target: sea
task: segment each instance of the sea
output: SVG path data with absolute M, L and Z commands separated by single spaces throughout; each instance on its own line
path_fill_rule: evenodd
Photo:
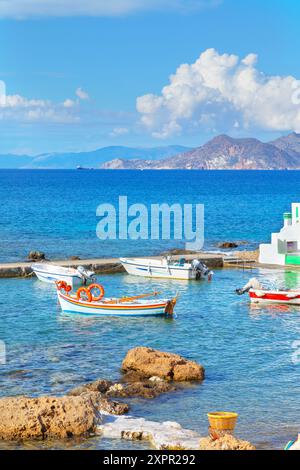
M 235 289 L 244 285 L 253 275 L 273 285 L 299 286 L 300 279 L 298 271 L 277 269 L 216 269 L 212 283 L 137 278 L 126 274 L 103 275 L 98 277 L 109 297 L 158 290 L 169 296 L 179 294 L 175 318 L 89 318 L 62 314 L 59 309 L 54 288 L 35 279 L 0 279 L 0 342 L 6 349 L 6 362 L 0 364 L 0 396 L 29 395 L 61 395 L 77 385 L 100 378 L 119 379 L 121 361 L 129 349 L 141 345 L 177 353 L 201 363 L 206 368 L 206 377 L 202 384 L 186 384 L 176 391 L 152 400 L 135 399 L 130 401 L 132 415 L 160 421 L 174 421 L 207 436 L 207 412 L 220 410 L 235 411 L 239 413 L 236 435 L 251 441 L 260 449 L 283 448 L 287 441 L 296 437 L 299 430 L 300 399 L 300 308 L 290 306 L 251 307 L 247 296 L 237 297 Z M 220 251 L 219 242 L 234 241 L 241 245 L 239 249 L 256 249 L 259 243 L 269 241 L 271 232 L 278 231 L 282 225 L 282 213 L 290 210 L 290 204 L 300 200 L 300 172 L 220 171 L 112 171 L 0 170 L 0 261 L 24 261 L 31 250 L 43 251 L 50 260 L 78 256 L 82 258 L 111 257 L 158 254 L 166 249 L 181 247 L 179 240 L 100 240 L 95 232 L 98 224 L 97 207 L 101 204 L 110 204 L 116 207 L 120 196 L 127 196 L 129 204 L 205 204 L 205 233 L 204 250 Z M 86 440 L 69 440 L 65 442 L 10 444 L 2 443 L 0 448 L 78 448 L 111 449 L 148 448 L 146 443 L 108 440 L 99 436 Z

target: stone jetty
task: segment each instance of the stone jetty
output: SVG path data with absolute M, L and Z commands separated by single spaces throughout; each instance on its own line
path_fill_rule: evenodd
M 97 274 L 110 274 L 123 272 L 125 271 L 118 258 L 95 258 L 93 259 L 84 259 L 52 260 L 47 262 L 60 266 L 76 268 L 79 266 L 83 266 L 87 269 L 94 271 Z M 24 261 L 26 262 L 6 263 L 0 264 L 0 278 L 7 278 L 24 277 L 29 276 L 32 272 L 31 265 L 33 261 Z M 223 267 L 223 257 L 218 254 L 214 255 L 215 254 L 198 253 L 200 254 L 188 254 L 174 255 L 173 258 L 178 259 L 184 257 L 189 260 L 193 259 L 196 257 L 205 263 L 210 269 Z M 161 257 L 151 257 L 157 259 Z

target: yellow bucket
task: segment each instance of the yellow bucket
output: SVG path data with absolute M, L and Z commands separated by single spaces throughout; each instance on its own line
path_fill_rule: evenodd
M 210 426 L 212 429 L 216 430 L 233 431 L 236 425 L 238 414 L 233 412 L 212 412 L 207 414 Z

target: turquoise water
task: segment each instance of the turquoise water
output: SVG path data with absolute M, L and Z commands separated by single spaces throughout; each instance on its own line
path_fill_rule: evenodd
M 158 420 L 175 420 L 204 434 L 207 430 L 206 412 L 219 409 L 234 410 L 240 413 L 237 432 L 262 448 L 280 448 L 298 432 L 300 377 L 300 365 L 293 362 L 293 342 L 300 340 L 300 308 L 290 307 L 252 308 L 247 298 L 234 295 L 235 287 L 240 287 L 254 274 L 275 285 L 299 286 L 299 273 L 284 273 L 279 270 L 252 272 L 218 269 L 213 283 L 144 280 L 125 275 L 102 276 L 100 280 L 105 286 L 107 295 L 137 294 L 142 291 L 163 290 L 168 296 L 180 292 L 176 319 L 152 318 L 145 319 L 91 318 L 64 316 L 60 313 L 53 288 L 34 280 L 0 279 L 0 340 L 5 341 L 7 349 L 7 364 L 0 367 L 0 396 L 19 395 L 62 394 L 76 385 L 101 377 L 118 379 L 120 364 L 128 349 L 140 345 L 176 352 L 202 363 L 206 367 L 207 377 L 202 385 L 188 385 L 176 393 L 164 395 L 154 401 L 132 400 L 132 413 Z M 8 171 L 0 170 L 1 217 L 0 222 L 0 261 L 24 259 L 30 250 L 42 250 L 51 258 L 64 258 L 71 255 L 98 257 L 158 253 L 167 247 L 178 247 L 178 242 L 116 241 L 99 241 L 96 236 L 96 207 L 105 202 L 117 204 L 119 195 L 127 195 L 130 203 L 205 203 L 205 248 L 215 249 L 220 240 L 246 240 L 245 249 L 257 247 L 257 243 L 269 240 L 271 231 L 276 231 L 282 226 L 282 213 L 289 210 L 291 202 L 299 200 L 300 172 L 222 172 L 192 171 L 188 172 L 66 171 Z M 50 444 L 57 447 L 127 448 L 143 445 L 139 443 L 110 442 L 96 439 Z
M 0 196 L 1 206 L 0 229 L 0 262 L 8 260 L 12 261 L 25 259 L 31 250 L 42 250 L 51 258 L 63 258 L 75 255 L 82 257 L 95 257 L 160 253 L 164 248 L 180 246 L 179 241 L 161 242 L 148 242 L 144 240 L 100 241 L 96 235 L 96 227 L 99 220 L 96 216 L 96 209 L 99 204 L 111 203 L 117 206 L 119 194 L 128 196 L 128 204 L 143 203 L 147 205 L 154 203 L 201 203 L 205 205 L 205 248 L 216 249 L 217 242 L 224 240 L 244 240 L 248 242 L 244 247 L 249 249 L 256 246 L 258 242 L 268 241 L 272 231 L 277 231 L 282 225 L 282 213 L 290 209 L 290 203 L 299 199 L 300 171 L 275 172 L 250 171 L 88 171 L 64 170 L 60 171 L 0 170 Z
M 206 380 L 200 385 L 185 385 L 182 390 L 162 396 L 155 400 L 131 400 L 132 414 L 158 420 L 175 420 L 206 435 L 207 429 L 206 412 L 220 409 L 235 410 L 240 414 L 237 431 L 239 435 L 253 442 L 260 448 L 280 448 L 298 432 L 300 384 L 300 365 L 293 363 L 293 341 L 300 339 L 300 309 L 295 307 L 250 307 L 247 296 L 237 297 L 233 289 L 243 285 L 253 274 L 266 279 L 272 284 L 284 282 L 292 286 L 299 282 L 299 274 L 276 271 L 259 271 L 251 273 L 236 269 L 217 270 L 213 283 L 151 280 L 125 275 L 107 275 L 99 278 L 105 287 L 108 295 L 129 293 L 133 294 L 158 289 L 170 295 L 179 292 L 180 296 L 176 309 L 176 319 L 154 318 L 84 318 L 76 316 L 65 316 L 60 313 L 53 287 L 35 280 L 0 280 L 0 307 L 1 313 L 0 338 L 6 342 L 7 352 L 7 365 L 1 366 L 0 391 L 1 396 L 25 394 L 31 395 L 48 394 L 62 394 L 78 384 L 101 377 L 118 379 L 120 364 L 129 348 L 142 345 L 175 352 L 202 363 L 206 369 Z M 51 443 L 53 447 L 113 448 L 144 447 L 139 443 L 116 442 L 94 438 L 88 441 L 73 441 L 66 443 Z

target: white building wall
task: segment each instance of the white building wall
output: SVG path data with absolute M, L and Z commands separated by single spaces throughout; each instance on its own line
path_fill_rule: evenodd
M 279 233 L 272 233 L 271 238 L 271 244 L 261 244 L 259 248 L 259 262 L 265 264 L 270 264 L 285 265 L 286 254 L 288 254 L 287 242 L 294 242 L 294 247 L 292 247 L 291 251 L 299 256 L 300 256 L 300 203 L 292 203 L 292 218 L 289 224 L 287 224 L 281 229 Z
M 271 244 L 261 244 L 259 248 L 259 262 L 263 264 L 268 264 L 285 265 L 285 254 L 279 254 L 277 250 L 277 246 L 275 246 Z

